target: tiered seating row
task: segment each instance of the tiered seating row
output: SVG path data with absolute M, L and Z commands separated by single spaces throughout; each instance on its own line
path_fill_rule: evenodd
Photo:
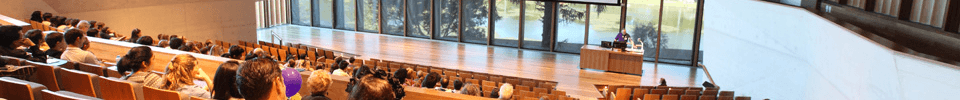
M 735 96 L 733 91 L 720 91 L 719 88 L 686 87 L 655 86 L 621 86 L 601 85 L 597 85 L 599 91 L 605 95 L 605 98 L 598 98 L 598 100 L 635 100 L 639 99 L 648 100 L 750 100 L 750 96 Z M 605 87 L 607 92 L 603 92 Z

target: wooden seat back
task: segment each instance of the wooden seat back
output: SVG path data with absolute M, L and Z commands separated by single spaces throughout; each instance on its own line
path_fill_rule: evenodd
M 55 92 L 48 90 L 40 90 L 42 91 L 41 94 L 43 100 L 101 100 L 101 99 L 93 97 L 82 95 L 67 91 L 61 91 Z
M 41 95 L 42 90 L 46 89 L 45 86 L 40 84 L 22 80 L 11 77 L 2 77 L 0 80 L 0 98 L 3 98 L 13 100 L 34 100 L 42 98 Z
M 680 100 L 697 100 L 697 95 L 681 95 L 680 98 Z
M 58 69 L 59 71 L 61 67 L 47 65 L 41 64 L 33 64 L 36 68 L 36 73 L 35 71 L 34 76 L 36 76 L 36 80 L 33 80 L 33 82 L 36 82 L 48 87 L 46 88 L 53 91 L 59 91 L 60 89 L 58 84 L 56 74 Z
M 105 77 L 101 76 L 97 78 L 101 79 L 100 80 L 99 87 L 109 87 L 107 88 L 101 88 L 99 93 L 108 94 L 110 95 L 104 95 L 100 98 L 107 100 L 143 100 L 142 87 L 139 83 L 132 82 L 111 77 Z
M 165 90 L 166 89 L 161 89 L 150 87 L 142 87 L 144 96 L 143 95 L 144 100 L 187 100 L 186 98 L 189 96 L 182 95 L 179 93 L 175 91 Z
M 92 73 L 98 76 L 104 76 L 103 71 L 104 69 L 105 68 L 98 65 L 89 64 L 83 63 L 78 63 L 77 70 L 83 71 L 85 72 Z
M 632 98 L 639 99 L 643 99 L 645 94 L 648 94 L 650 90 L 651 89 L 643 88 L 634 88 L 633 95 L 635 96 Z
M 643 99 L 641 100 L 660 100 L 661 96 L 660 94 L 645 94 Z
M 87 96 L 94 97 L 99 97 L 100 94 L 96 93 L 99 86 L 94 84 L 98 84 L 97 77 L 95 74 L 76 70 L 64 69 L 58 71 L 58 82 L 65 84 L 59 84 L 62 91 L 69 91 Z
M 631 100 L 632 90 L 631 88 L 617 88 L 616 91 L 616 95 L 615 100 Z

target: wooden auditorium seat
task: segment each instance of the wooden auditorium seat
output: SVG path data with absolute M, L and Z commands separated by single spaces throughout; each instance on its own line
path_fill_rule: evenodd
M 94 97 L 99 97 L 100 94 L 97 93 L 99 85 L 95 84 L 99 84 L 97 80 L 97 75 L 91 73 L 74 70 L 66 69 L 60 69 L 57 76 L 58 78 L 58 82 L 64 84 L 59 84 L 61 91 L 68 91 L 87 96 Z
M 175 91 L 165 90 L 166 89 L 161 89 L 150 87 L 142 87 L 144 96 L 143 95 L 144 100 L 188 100 L 189 98 L 189 96 L 183 95 Z
M 680 96 L 679 98 L 679 95 L 675 94 L 668 94 L 666 95 L 662 95 L 662 96 L 661 100 L 679 100 Z
M 697 95 L 681 95 L 680 98 L 680 100 L 697 100 L 697 98 L 698 100 Z
M 701 95 L 699 98 L 699 100 L 717 100 L 717 96 L 713 95 Z
M 734 91 L 720 91 L 719 94 L 720 97 L 727 96 L 733 97 L 734 95 Z
M 644 95 L 649 93 L 650 89 L 640 88 L 634 88 L 633 93 L 634 97 L 632 98 L 639 99 L 643 99 Z
M 68 91 L 59 91 L 55 92 L 48 90 L 40 90 L 42 91 L 41 95 L 43 100 L 102 100 L 102 99 L 94 97 L 87 96 L 80 94 L 75 93 Z
M 650 93 L 653 94 L 667 94 L 667 90 L 665 89 L 652 89 Z
M 76 69 L 77 67 L 77 63 L 75 62 L 68 61 L 66 62 L 58 67 L 61 67 L 59 68 L 70 69 Z
M 98 65 L 89 64 L 85 63 L 78 63 L 77 68 L 77 70 L 83 71 L 85 72 L 92 73 L 98 76 L 104 76 L 103 72 L 104 68 Z
M 700 91 L 702 90 L 691 89 L 686 90 L 683 94 L 686 95 L 700 95 Z
M 616 94 L 614 99 L 617 100 L 631 100 L 631 95 L 632 89 L 630 88 L 618 88 L 617 87 L 615 95 Z
M 105 77 L 101 76 L 97 78 L 101 79 L 99 85 L 101 87 L 110 87 L 108 88 L 101 88 L 99 93 L 106 94 L 100 98 L 107 100 L 142 100 L 143 98 L 142 85 L 138 83 L 134 82 L 127 81 L 112 77 Z
M 558 95 L 566 96 L 566 92 L 564 91 L 557 90 L 553 90 L 552 92 L 551 90 L 551 94 Z
M 716 96 L 718 95 L 718 91 L 716 90 L 704 90 L 701 95 L 705 95 Z
M 47 86 L 47 89 L 54 91 L 59 91 L 60 89 L 57 80 L 57 73 L 59 69 L 60 71 L 60 67 L 42 64 L 32 64 L 36 67 L 36 71 L 34 74 L 35 78 L 36 79 L 31 81 L 36 82 L 45 86 Z
M 44 85 L 37 83 L 22 80 L 11 77 L 2 77 L 0 80 L 0 98 L 12 100 L 37 100 L 41 99 L 41 90 L 45 90 L 46 88 Z
M 716 99 L 719 100 L 734 100 L 736 99 L 732 96 L 720 96 Z
M 642 97 L 645 97 L 641 100 L 660 100 L 661 96 L 660 94 L 646 94 Z
M 735 100 L 751 100 L 751 97 L 747 96 L 737 96 L 736 95 Z
M 6 59 L 7 66 L 8 65 L 19 66 L 23 65 L 21 64 L 23 61 L 23 60 L 19 58 L 17 58 L 6 56 L 1 56 Z
M 108 67 L 104 69 L 104 76 L 109 77 L 120 78 L 128 74 L 126 73 L 121 74 L 117 69 L 117 66 L 111 66 L 113 67 Z
M 507 78 L 505 76 L 504 81 L 505 83 L 509 83 L 515 85 L 520 85 L 520 83 L 519 79 L 511 77 L 509 78 Z
M 669 90 L 668 90 L 667 94 L 682 94 L 686 91 L 683 91 L 686 89 L 671 89 Z
M 499 83 L 501 83 L 505 82 L 503 76 L 495 75 L 489 75 L 489 76 L 488 80 L 491 81 Z
M 529 79 L 521 79 L 521 84 L 525 86 L 536 87 L 538 87 L 538 82 L 540 81 Z

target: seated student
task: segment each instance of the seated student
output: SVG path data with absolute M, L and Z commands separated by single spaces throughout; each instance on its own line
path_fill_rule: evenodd
M 221 55 L 221 57 L 223 57 L 235 59 L 241 59 L 241 56 L 242 58 L 244 52 L 245 52 L 244 48 L 240 47 L 237 45 L 232 45 L 231 47 L 230 45 L 228 52 L 224 54 Z
M 439 73 L 433 72 L 431 72 L 425 76 L 422 80 L 421 85 L 420 87 L 429 88 L 433 89 L 441 79 Z
M 25 59 L 32 61 L 36 61 L 36 58 L 33 57 L 21 48 L 32 46 L 36 45 L 27 38 L 22 38 L 23 35 L 19 32 L 23 29 L 18 26 L 8 26 L 0 26 L 0 55 L 13 57 Z
M 308 93 L 312 94 L 309 96 L 305 96 L 300 99 L 303 100 L 331 100 L 326 96 L 327 92 L 326 91 L 332 82 L 330 75 L 325 71 L 320 70 L 316 71 L 313 71 L 307 80 L 307 83 L 304 88 Z
M 211 79 L 201 70 L 197 66 L 197 59 L 189 54 L 179 54 L 174 57 L 170 64 L 167 68 L 166 74 L 164 76 L 165 82 L 162 88 L 174 91 L 191 96 L 206 98 L 211 98 L 211 96 L 208 88 L 212 83 Z M 198 79 L 204 81 L 203 86 L 193 81 Z
M 498 96 L 499 96 L 499 100 L 514 100 L 513 94 L 514 90 L 512 85 L 508 83 L 504 83 L 500 88 Z
M 461 94 L 477 96 L 482 96 L 483 93 L 482 92 L 479 87 L 479 86 L 475 85 L 477 84 L 468 83 L 462 87 L 459 92 Z
M 60 59 L 62 53 L 66 50 L 67 46 L 67 44 L 65 43 L 63 38 L 64 34 L 54 31 L 46 31 L 50 33 L 46 33 L 47 35 L 44 39 L 46 43 L 51 48 L 44 52 L 44 54 L 47 56 L 55 58 Z
M 65 60 L 83 63 L 94 64 L 100 64 L 100 60 L 97 60 L 96 56 L 90 52 L 86 51 L 81 48 L 87 40 L 83 33 L 78 29 L 70 29 L 66 31 L 64 38 L 64 39 L 68 45 L 66 51 L 62 54 L 60 58 Z
M 242 98 L 237 90 L 236 79 L 237 73 L 237 69 L 239 66 L 239 61 L 230 60 L 220 65 L 217 70 L 213 79 L 213 99 L 221 100 L 238 99 Z
M 31 19 L 31 21 L 42 22 L 43 20 L 43 19 L 41 15 L 42 12 L 40 11 L 34 11 L 31 15 L 30 21 Z
M 179 38 L 173 37 L 169 40 L 169 48 L 174 49 L 178 49 L 182 46 L 183 46 L 185 41 Z
M 40 30 L 34 29 L 27 31 L 27 33 L 23 37 L 28 39 L 33 43 L 38 44 L 33 46 L 28 47 L 25 51 L 30 53 L 32 57 L 27 59 L 35 62 L 39 62 L 46 63 L 47 57 L 44 50 L 46 50 L 47 49 L 42 49 L 42 44 L 44 44 L 45 43 L 43 35 Z
M 395 96 L 393 88 L 388 82 L 389 81 L 373 76 L 375 75 L 365 75 L 359 80 L 361 80 L 357 85 L 349 94 L 348 100 L 394 100 L 396 96 Z
M 93 37 L 100 37 L 99 35 L 100 31 L 95 28 L 88 28 L 90 29 L 86 29 L 88 30 L 84 32 L 86 32 L 86 36 Z
M 268 55 L 270 54 L 268 54 L 263 50 L 259 48 L 255 48 L 257 49 L 251 50 L 253 51 L 248 54 L 247 54 L 245 59 L 249 60 L 251 59 L 258 58 L 273 59 L 273 58 Z
M 112 40 L 113 36 L 110 36 L 112 35 L 107 32 L 101 31 L 99 32 L 97 33 L 99 33 L 98 36 L 99 37 L 103 39 L 105 39 Z
M 135 28 L 131 33 L 130 37 L 129 35 L 130 39 L 127 39 L 126 42 L 136 43 L 140 43 L 138 42 L 139 40 L 140 37 L 141 39 L 141 35 L 140 32 L 142 31 L 137 28 Z
M 460 91 L 463 86 L 464 86 L 464 82 L 459 79 L 454 79 L 451 84 L 453 85 L 453 86 L 452 90 L 455 91 Z
M 256 58 L 254 59 L 248 60 L 242 63 L 237 72 L 238 72 L 236 84 L 240 93 L 244 99 L 257 100 L 278 100 L 285 99 L 285 86 L 282 79 L 281 74 L 281 68 L 279 65 L 279 63 L 274 60 L 266 58 Z
M 212 44 L 208 46 L 203 49 L 206 49 L 206 51 L 202 53 L 209 55 L 220 55 L 224 54 L 224 52 L 223 48 L 219 45 Z
M 178 48 L 178 50 L 187 52 L 191 52 L 198 53 L 199 51 L 194 47 L 197 45 L 192 42 L 188 42 Z
M 153 56 L 151 48 L 144 46 L 139 46 L 130 49 L 118 62 L 117 65 L 117 70 L 121 73 L 125 73 L 128 71 L 132 72 L 120 78 L 122 79 L 134 82 L 140 83 L 144 86 L 158 88 L 162 86 L 165 81 L 160 74 L 150 72 Z
M 153 41 L 152 37 L 148 36 L 141 36 L 137 39 L 132 39 L 137 41 L 135 42 L 138 44 L 149 46 L 153 46 L 154 41 Z
M 169 41 L 167 40 L 160 40 L 157 44 L 156 46 L 159 47 L 163 48 L 170 49 L 169 46 Z

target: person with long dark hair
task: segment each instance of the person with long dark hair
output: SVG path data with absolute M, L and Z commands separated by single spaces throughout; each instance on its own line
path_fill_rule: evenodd
M 36 62 L 46 62 L 47 58 L 44 50 L 41 49 L 42 45 L 41 44 L 45 42 L 43 33 L 40 32 L 42 31 L 35 29 L 34 29 L 27 31 L 27 33 L 23 37 L 28 39 L 32 42 L 36 44 L 37 45 L 27 47 L 24 51 L 31 53 L 32 58 L 27 59 Z
M 144 46 L 139 46 L 130 49 L 127 54 L 122 57 L 117 64 L 117 70 L 121 73 L 131 72 L 131 73 L 120 78 L 122 79 L 134 82 L 140 83 L 144 86 L 150 87 L 159 88 L 163 85 L 164 80 L 161 75 L 156 73 L 150 72 L 153 56 L 151 48 Z
M 217 70 L 213 79 L 213 89 L 212 93 L 213 95 L 213 99 L 222 100 L 237 99 L 242 97 L 237 89 L 236 80 L 235 76 L 237 75 L 237 70 L 239 66 L 239 61 L 230 60 L 220 65 Z

